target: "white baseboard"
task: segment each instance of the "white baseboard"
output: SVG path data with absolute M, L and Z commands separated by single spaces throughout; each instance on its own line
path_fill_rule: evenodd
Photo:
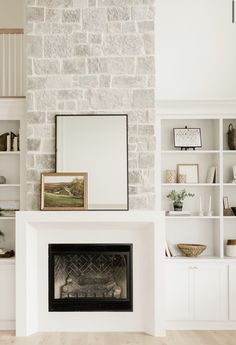
M 166 324 L 166 330 L 217 330 L 236 330 L 236 321 L 218 321 L 220 322 L 214 321 L 167 321 Z
M 4 321 L 0 320 L 0 331 L 4 331 L 15 330 L 15 320 Z

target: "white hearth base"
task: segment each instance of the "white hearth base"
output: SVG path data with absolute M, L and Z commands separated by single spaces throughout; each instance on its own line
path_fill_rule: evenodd
M 163 296 L 164 276 L 163 263 L 161 258 L 163 239 L 161 238 L 163 231 L 157 231 L 158 225 L 158 220 L 155 212 L 37 212 L 17 212 L 16 225 L 16 336 L 26 336 L 38 332 L 145 332 L 157 336 L 164 335 L 163 314 Z M 48 312 L 48 247 L 48 243 L 133 243 L 133 300 L 134 308 L 133 312 Z

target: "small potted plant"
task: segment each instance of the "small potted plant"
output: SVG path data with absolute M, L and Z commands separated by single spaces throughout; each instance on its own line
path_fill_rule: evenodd
M 195 195 L 191 193 L 187 193 L 185 189 L 178 192 L 179 191 L 172 190 L 167 196 L 168 199 L 172 201 L 173 201 L 173 205 L 174 211 L 182 211 L 183 206 L 183 202 L 186 197 L 192 197 Z

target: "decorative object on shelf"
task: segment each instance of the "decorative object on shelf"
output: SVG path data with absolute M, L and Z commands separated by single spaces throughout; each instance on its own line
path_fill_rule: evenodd
M 0 137 L 0 151 L 7 151 L 7 139 L 9 135 L 9 133 L 3 133 L 5 134 L 1 134 Z
M 167 257 L 171 257 L 172 255 L 170 248 L 168 246 L 167 241 L 165 241 L 165 254 Z
M 216 183 L 216 167 L 214 166 L 212 166 L 208 168 L 207 176 L 206 181 L 206 183 Z
M 192 244 L 181 243 L 177 244 L 177 246 L 182 252 L 185 256 L 190 257 L 194 257 L 200 255 L 207 247 L 206 245 L 198 244 Z
M 235 164 L 232 168 L 233 172 L 233 180 L 230 181 L 230 183 L 234 183 L 232 184 L 236 183 L 236 166 Z
M 178 174 L 178 183 L 185 184 L 187 180 L 187 178 L 186 174 Z
M 226 256 L 231 257 L 236 257 L 236 239 L 228 239 L 226 245 Z
M 83 172 L 84 173 L 43 173 L 41 176 L 41 210 L 86 210 L 88 203 L 88 174 Z
M 204 214 L 202 206 L 202 199 L 200 195 L 199 200 L 199 216 L 202 217 L 204 216 Z
M 166 183 L 176 183 L 177 181 L 177 175 L 176 170 L 172 170 L 168 169 L 167 171 L 166 169 Z
M 231 211 L 232 210 L 234 215 L 236 216 L 236 207 L 231 207 Z
M 223 212 L 224 216 L 233 216 L 235 215 L 232 209 L 229 205 L 229 201 L 227 196 L 224 196 L 223 199 Z
M 0 243 L 2 239 L 3 241 L 5 237 L 5 235 L 4 233 L 1 229 L 0 231 Z
M 2 240 L 3 242 L 5 238 L 5 236 L 4 232 L 0 230 L 0 244 Z M 5 250 L 4 249 L 0 247 L 0 258 L 2 254 L 3 256 L 5 254 Z
M 15 256 L 15 254 L 14 250 L 4 251 L 4 249 L 1 253 L 0 251 L 0 258 L 10 258 Z
M 4 176 L 0 176 L 0 184 L 6 184 L 6 178 Z
M 173 205 L 174 211 L 182 211 L 183 205 L 183 201 L 184 201 L 186 197 L 192 197 L 195 195 L 191 193 L 187 193 L 185 189 L 178 192 L 179 191 L 172 190 L 166 197 L 172 201 L 173 201 Z
M 201 129 L 199 128 L 187 128 L 187 126 L 184 127 L 186 128 L 175 128 L 173 129 L 174 135 L 174 146 L 177 148 L 181 148 L 181 150 L 184 150 L 191 149 L 195 150 L 195 148 L 201 148 L 202 146 L 201 133 Z
M 178 247 L 177 246 L 177 245 L 172 243 L 171 241 L 167 240 L 166 241 L 167 245 L 172 257 L 174 257 L 181 256 L 182 254 L 182 253 Z
M 212 208 L 212 198 L 210 194 L 209 198 L 208 209 L 207 216 L 210 217 L 213 215 Z
M 177 167 L 177 177 L 179 181 L 179 175 L 186 175 L 186 183 L 189 184 L 195 184 L 199 183 L 199 165 L 197 164 L 178 164 Z
M 232 123 L 230 123 L 228 129 L 227 136 L 228 134 L 228 145 L 230 150 L 236 150 L 236 128 L 235 130 Z

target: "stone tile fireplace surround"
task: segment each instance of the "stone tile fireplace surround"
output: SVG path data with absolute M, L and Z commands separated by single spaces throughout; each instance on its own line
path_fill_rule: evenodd
M 38 332 L 145 332 L 155 336 L 164 334 L 163 317 L 163 284 L 164 280 L 163 276 L 162 247 L 163 242 L 162 220 L 158 219 L 156 213 L 151 211 L 143 212 L 134 211 L 126 212 L 50 212 L 29 211 L 31 212 L 18 212 L 16 222 L 16 336 L 26 336 Z M 48 307 L 48 246 L 52 243 L 100 244 L 105 243 L 130 243 L 133 247 L 133 312 L 49 312 Z

